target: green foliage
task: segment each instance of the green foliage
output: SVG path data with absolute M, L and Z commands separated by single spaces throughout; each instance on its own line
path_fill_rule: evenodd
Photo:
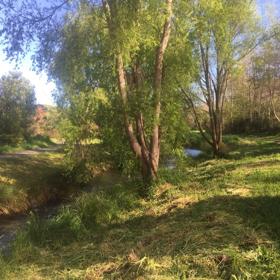
M 255 15 L 255 8 L 251 1 L 239 1 L 234 2 L 225 0 L 217 0 L 211 1 L 203 0 L 198 3 L 195 3 L 193 8 L 194 10 L 196 28 L 193 35 L 194 37 L 198 38 L 203 45 L 209 46 L 210 50 L 210 63 L 214 63 L 214 66 L 220 67 L 222 63 L 226 63 L 225 67 L 231 70 L 236 64 L 254 45 L 259 35 L 259 27 L 258 27 Z M 217 57 L 218 57 L 218 61 L 211 61 L 211 59 Z
M 0 143 L 17 143 L 23 138 L 27 138 L 30 134 L 30 127 L 35 108 L 35 94 L 34 89 L 30 82 L 23 77 L 21 73 L 11 72 L 8 76 L 3 76 L 0 80 Z
M 93 163 L 107 162 L 130 176 L 134 176 L 139 170 L 139 162 L 131 151 L 124 124 L 124 111 L 126 111 L 130 122 L 134 123 L 137 116 L 141 113 L 144 119 L 145 137 L 148 147 L 155 121 L 154 111 L 155 103 L 154 83 L 153 79 L 156 53 L 160 40 L 163 25 L 165 18 L 165 14 L 157 11 L 165 9 L 165 3 L 157 1 L 126 1 L 117 5 L 111 4 L 111 24 L 114 28 L 114 35 L 110 36 L 109 29 L 103 29 L 106 25 L 104 11 L 100 9 L 90 9 L 87 4 L 82 5 L 72 21 L 66 22 L 62 35 L 62 46 L 57 52 L 50 70 L 53 77 L 57 80 L 63 91 L 58 96 L 58 101 L 63 100 L 64 109 L 69 112 L 65 115 L 64 124 L 64 134 L 70 153 L 79 155 L 72 158 L 72 165 L 78 167 L 78 174 L 84 167 L 88 168 Z M 182 43 L 179 49 L 175 43 L 170 43 L 170 47 L 166 56 L 162 90 L 161 135 L 163 153 L 169 153 L 183 144 L 186 140 L 187 125 L 185 121 L 184 103 L 176 85 L 175 78 L 178 74 L 182 75 L 183 70 L 177 62 L 184 58 L 186 64 L 191 65 L 191 50 L 185 53 Z M 117 53 L 121 53 L 123 57 L 129 95 L 127 105 L 124 109 L 117 88 L 117 75 L 115 69 L 115 61 Z M 76 144 L 84 141 L 81 131 L 84 123 L 98 126 L 96 135 L 91 135 L 87 125 L 85 131 L 89 141 L 95 138 L 100 139 L 99 152 L 94 151 L 95 146 L 87 147 Z M 141 81 L 136 89 L 133 82 L 133 73 L 136 64 L 141 68 Z M 86 149 L 86 153 L 94 158 L 81 156 L 80 150 Z M 102 92 L 103 100 L 97 98 L 98 92 Z M 72 115 L 76 115 L 79 121 L 73 121 Z M 184 78 L 187 85 L 190 81 L 190 77 Z M 132 125 L 136 136 L 136 125 Z M 82 176 L 87 180 L 88 175 Z M 90 103 L 89 99 L 95 101 Z M 175 39 L 179 42 L 179 38 Z
M 88 182 L 92 178 L 91 169 L 92 165 L 100 161 L 101 153 L 99 150 L 100 145 L 100 133 L 96 121 L 96 116 L 97 112 L 103 103 L 107 103 L 105 97 L 101 90 L 96 91 L 82 92 L 77 95 L 69 96 L 61 96 L 60 104 L 61 116 L 59 127 L 60 132 L 65 141 L 65 146 L 66 160 L 65 165 L 68 173 L 80 183 Z M 71 105 L 68 106 L 68 101 Z

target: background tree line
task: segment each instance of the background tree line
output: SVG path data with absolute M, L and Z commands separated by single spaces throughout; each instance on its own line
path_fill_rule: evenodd
M 25 78 L 21 72 L 14 71 L 0 77 L 0 145 L 15 146 L 25 144 L 22 146 L 29 146 L 26 144 L 39 144 L 40 141 L 50 143 L 50 138 L 60 139 L 60 133 L 59 135 L 57 124 L 59 120 L 59 115 L 56 107 L 36 104 L 35 91 L 34 87 L 29 80 Z
M 228 97 L 225 106 L 225 131 L 233 133 L 264 132 L 272 132 L 279 131 L 280 120 L 279 113 L 280 66 L 279 48 L 280 44 L 278 37 L 274 38 L 266 42 L 256 50 L 240 64 L 239 70 L 235 77 L 231 80 L 228 93 Z

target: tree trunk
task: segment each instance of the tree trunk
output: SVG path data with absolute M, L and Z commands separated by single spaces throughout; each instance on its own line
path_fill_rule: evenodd
M 150 155 L 151 163 L 151 176 L 154 178 L 157 174 L 159 164 L 160 150 L 160 125 L 161 103 L 161 91 L 163 75 L 163 62 L 164 56 L 170 37 L 171 30 L 172 12 L 172 8 L 173 0 L 166 0 L 167 10 L 167 14 L 168 16 L 165 22 L 161 39 L 160 44 L 157 50 L 156 56 L 155 71 L 154 81 L 155 103 L 154 125 L 153 132 L 151 139 L 151 151 Z
M 146 182 L 151 182 L 156 178 L 158 170 L 160 153 L 160 125 L 161 103 L 161 92 L 163 73 L 163 61 L 165 52 L 169 41 L 171 30 L 172 6 L 173 0 L 166 0 L 167 17 L 163 29 L 160 42 L 156 52 L 153 90 L 155 99 L 154 108 L 154 122 L 152 134 L 149 143 L 147 141 L 145 135 L 144 122 L 142 113 L 139 111 L 134 124 L 128 114 L 128 94 L 130 90 L 127 84 L 128 78 L 124 67 L 121 49 L 118 52 L 116 56 L 116 70 L 118 82 L 118 89 L 122 103 L 125 129 L 132 151 L 140 161 L 143 180 Z M 116 29 L 113 25 L 112 17 L 116 12 L 110 1 L 103 0 L 103 5 L 109 30 L 112 37 L 117 36 L 114 33 Z M 137 62 L 132 68 L 135 68 L 136 79 L 133 83 L 132 87 L 139 90 L 141 80 L 137 76 L 139 73 L 139 66 Z M 136 127 L 136 133 L 134 130 Z

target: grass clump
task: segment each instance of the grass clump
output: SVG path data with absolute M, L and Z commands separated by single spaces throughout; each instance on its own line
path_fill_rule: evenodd
M 125 211 L 129 211 L 137 206 L 137 197 L 135 193 L 131 191 L 130 192 L 121 185 L 116 185 L 111 189 L 110 189 L 105 192 L 101 191 L 97 193 L 86 194 L 78 198 L 73 208 L 76 209 L 80 216 L 83 223 L 84 223 L 85 227 L 89 229 L 107 225 L 118 222 L 121 218 Z
M 101 233 L 104 229 L 125 219 L 126 212 L 131 210 L 137 206 L 137 197 L 135 193 L 125 190 L 122 185 L 116 185 L 113 189 L 91 193 L 85 193 L 81 195 L 70 205 L 62 207 L 55 216 L 48 219 L 40 219 L 37 215 L 32 214 L 29 219 L 24 232 L 25 240 L 37 246 L 49 246 L 58 248 L 60 246 L 76 241 L 89 239 L 97 233 Z
M 75 211 L 71 211 L 68 207 L 63 207 L 58 214 L 51 218 L 46 220 L 41 219 L 37 216 L 33 214 L 29 219 L 24 233 L 25 238 L 33 244 L 40 246 L 45 246 L 50 245 L 56 247 L 67 244 L 74 241 L 79 239 L 80 237 L 84 235 L 85 231 L 84 225 L 83 225 L 79 216 Z

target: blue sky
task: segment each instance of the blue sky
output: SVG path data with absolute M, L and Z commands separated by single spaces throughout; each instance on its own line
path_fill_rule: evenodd
M 54 105 L 52 97 L 52 93 L 55 89 L 55 83 L 49 82 L 46 73 L 41 73 L 39 74 L 32 70 L 32 64 L 29 56 L 27 56 L 22 62 L 17 69 L 22 72 L 25 77 L 31 81 L 35 88 L 37 101 L 38 104 L 45 104 Z M 263 18 L 264 25 L 267 22 L 266 17 L 269 11 L 270 12 L 280 15 L 280 0 L 257 0 L 258 9 L 260 14 Z M 5 54 L 0 50 L 0 76 L 9 72 L 15 69 L 16 64 L 5 60 Z
M 267 17 L 269 17 L 271 16 L 279 18 L 280 14 L 280 0 L 256 0 L 258 9 L 263 21 L 263 23 L 264 25 L 267 21 Z

